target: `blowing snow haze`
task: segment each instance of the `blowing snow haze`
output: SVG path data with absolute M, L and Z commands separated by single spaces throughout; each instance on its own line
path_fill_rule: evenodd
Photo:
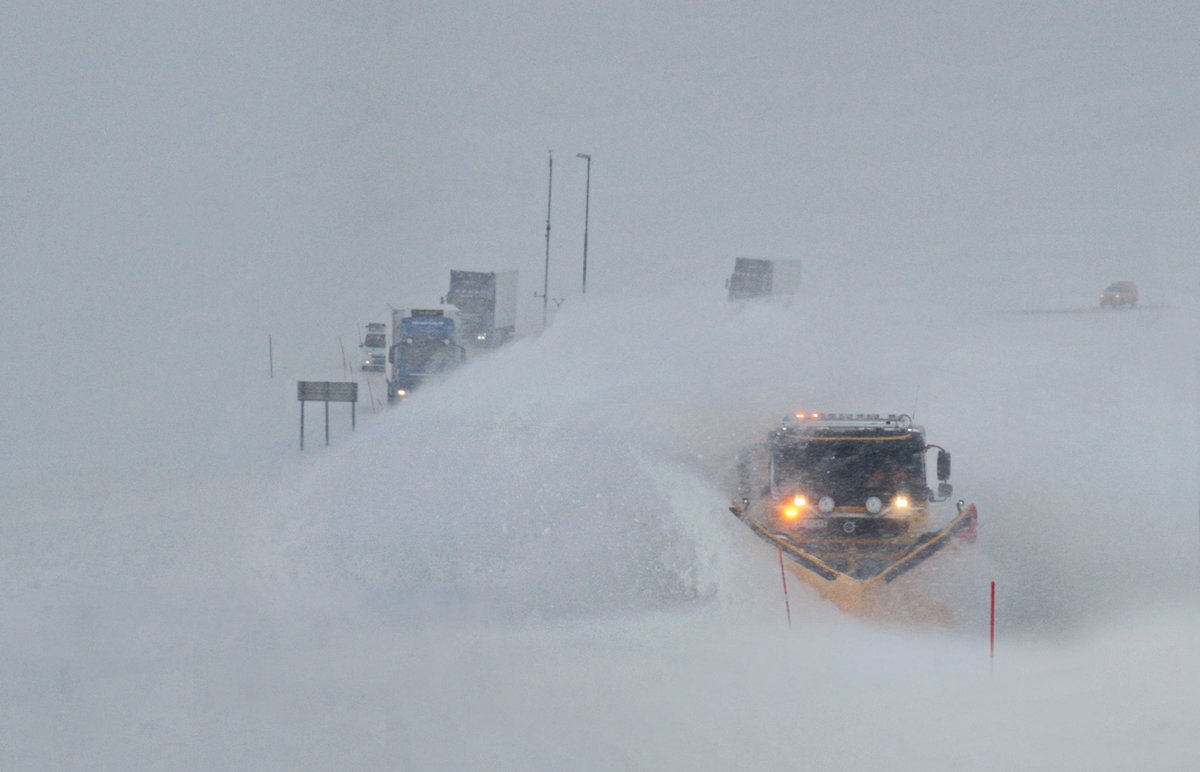
M 1059 3 L 1044 7 L 910 2 L 840 6 L 610 3 L 570 9 L 554 3 L 120 3 L 97 6 L 9 2 L 0 14 L 0 215 L 5 390 L 0 562 L 0 767 L 19 769 L 326 769 L 995 768 L 1192 769 L 1196 759 L 1200 469 L 1198 438 L 1200 19 L 1191 4 Z M 778 557 L 727 513 L 735 455 L 792 409 L 911 412 L 954 457 L 955 495 L 979 505 L 979 544 L 927 569 L 928 589 L 953 612 L 951 626 L 882 625 L 842 615 L 803 585 L 790 587 L 791 628 L 784 615 Z M 518 340 L 392 409 L 354 364 L 363 324 L 389 320 L 389 308 L 436 305 L 452 269 L 520 272 Z M 738 255 L 803 261 L 803 286 L 790 303 L 729 305 L 723 285 Z M 331 448 L 314 404 L 304 452 L 298 451 L 296 380 L 360 380 L 356 432 L 346 405 L 331 405 Z M 549 149 L 554 151 L 549 328 L 541 331 Z M 1100 311 L 1098 292 L 1118 279 L 1138 283 L 1138 308 Z M 586 168 L 576 152 L 591 154 L 588 293 L 580 294 Z M 986 591 L 1000 586 L 998 658 L 988 668 Z

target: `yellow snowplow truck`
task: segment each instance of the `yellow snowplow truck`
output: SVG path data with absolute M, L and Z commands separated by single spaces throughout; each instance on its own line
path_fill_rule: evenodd
M 939 446 L 927 444 L 923 428 L 915 425 L 908 415 L 794 413 L 768 435 L 766 442 L 743 451 L 738 458 L 738 495 L 729 510 L 789 560 L 793 572 L 842 609 L 857 613 L 881 612 L 894 596 L 894 582 L 957 540 L 974 541 L 978 521 L 975 506 L 958 501 L 956 511 L 939 520 L 931 505 L 950 498 L 950 454 Z M 936 449 L 937 492 L 929 488 L 925 458 Z

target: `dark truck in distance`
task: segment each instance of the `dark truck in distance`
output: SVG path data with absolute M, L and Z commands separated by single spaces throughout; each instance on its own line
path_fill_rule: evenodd
M 730 301 L 738 301 L 772 297 L 790 296 L 798 291 L 801 281 L 801 263 L 797 260 L 785 260 L 750 258 L 741 257 L 735 259 L 734 272 L 726 282 Z
M 458 308 L 459 336 L 463 343 L 472 346 L 486 348 L 500 346 L 512 338 L 515 332 L 517 293 L 517 271 L 486 272 L 451 270 L 449 291 L 441 302 Z

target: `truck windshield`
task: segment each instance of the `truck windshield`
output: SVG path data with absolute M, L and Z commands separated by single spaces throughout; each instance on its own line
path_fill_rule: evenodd
M 907 491 L 914 494 L 923 494 L 925 490 L 924 445 L 918 434 L 854 439 L 844 438 L 832 439 L 814 438 L 790 442 L 776 447 L 773 454 L 773 485 L 776 490 L 800 489 L 817 496 L 828 495 L 838 501 L 852 500 L 869 495 Z
M 736 297 L 748 297 L 761 295 L 767 292 L 768 275 L 764 273 L 736 272 L 730 278 L 729 288 L 730 294 Z
M 418 337 L 401 342 L 398 347 L 398 355 L 411 373 L 435 373 L 448 369 L 457 363 L 457 350 L 455 346 L 439 337 Z
M 370 333 L 365 336 L 364 346 L 370 348 L 386 348 L 386 338 L 384 334 L 376 334 Z

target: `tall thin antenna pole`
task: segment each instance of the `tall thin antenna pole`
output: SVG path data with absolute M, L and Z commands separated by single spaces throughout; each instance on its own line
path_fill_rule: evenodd
M 546 329 L 548 309 L 548 278 L 550 254 L 551 212 L 553 165 L 552 149 L 549 154 L 548 196 L 547 203 L 546 234 L 544 284 L 542 296 L 543 302 L 543 319 L 542 329 Z
M 577 157 L 586 160 L 585 207 L 585 225 L 583 245 L 582 293 L 586 295 L 587 273 L 588 241 L 588 224 L 590 204 L 590 173 L 591 155 L 578 152 Z

